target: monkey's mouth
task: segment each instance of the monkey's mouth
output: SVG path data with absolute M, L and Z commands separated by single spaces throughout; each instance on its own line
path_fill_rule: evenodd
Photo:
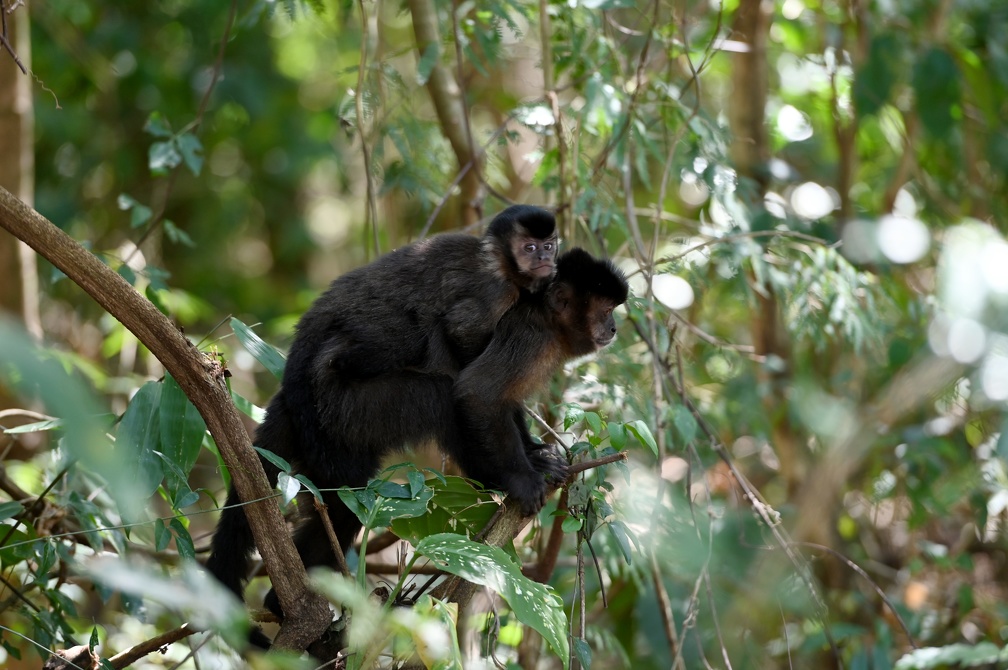
M 615 338 L 615 334 L 603 337 L 598 337 L 594 338 L 595 343 L 598 348 L 601 349 L 607 346 L 613 342 Z
M 549 277 L 554 273 L 555 268 L 553 264 L 544 264 L 531 268 L 531 272 L 534 276 L 541 277 Z

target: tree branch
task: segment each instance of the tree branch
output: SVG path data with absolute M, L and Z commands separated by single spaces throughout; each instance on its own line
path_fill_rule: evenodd
M 308 590 L 304 568 L 290 538 L 258 457 L 255 453 L 224 383 L 220 365 L 210 357 L 202 354 L 147 300 L 119 275 L 45 218 L 0 187 L 0 225 L 30 246 L 63 272 L 140 340 L 168 370 L 201 414 L 231 473 L 235 487 L 243 500 L 260 500 L 244 506 L 255 540 L 287 616 L 274 644 L 281 648 L 302 650 L 325 630 L 331 618 L 327 604 L 320 596 Z
M 478 159 L 469 130 L 468 116 L 459 83 L 448 68 L 443 65 L 439 58 L 432 68 L 426 84 L 442 129 L 450 143 L 461 171 L 470 165 L 475 169 L 466 170 L 460 184 L 463 203 L 463 221 L 466 226 L 479 222 L 482 199 L 482 189 L 479 177 Z M 433 0 L 408 0 L 418 51 L 418 58 L 425 58 L 428 49 L 440 49 L 437 9 Z

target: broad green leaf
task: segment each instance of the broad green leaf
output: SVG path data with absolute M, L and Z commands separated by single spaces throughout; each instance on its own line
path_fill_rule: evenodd
M 132 398 L 121 421 L 117 432 L 116 451 L 121 459 L 127 472 L 134 480 L 136 489 L 142 497 L 146 498 L 153 494 L 163 478 L 163 470 L 161 458 L 157 454 L 160 436 L 159 424 L 161 387 L 160 383 L 152 381 L 143 385 Z
M 624 424 L 621 422 L 614 422 L 610 421 L 607 425 L 611 446 L 618 451 L 622 450 L 625 446 L 628 439 L 628 434 Z
M 428 504 L 434 494 L 430 489 L 422 489 L 416 498 L 390 498 L 382 496 L 378 498 L 376 507 L 370 510 L 369 519 L 366 523 L 370 528 L 381 528 L 389 526 L 394 519 L 418 517 L 426 514 L 428 510 Z
M 180 468 L 186 477 L 195 463 L 200 451 L 206 427 L 204 420 L 195 407 L 188 399 L 174 378 L 166 374 L 162 386 L 159 418 L 161 433 L 160 439 L 162 453 Z
M 427 536 L 448 532 L 473 536 L 484 528 L 499 506 L 488 492 L 478 490 L 467 480 L 461 477 L 448 476 L 443 479 L 433 478 L 426 481 L 426 486 L 433 490 L 433 496 L 427 513 L 418 517 L 398 518 L 392 521 L 391 528 L 396 535 L 409 541 L 414 545 Z
M 265 342 L 246 325 L 235 318 L 231 318 L 230 324 L 237 337 L 248 352 L 278 379 L 282 379 L 285 360 L 278 350 Z
M 601 433 L 602 429 L 602 420 L 599 414 L 595 412 L 584 412 L 584 418 L 586 423 L 594 434 L 597 435 Z
M 582 526 L 582 520 L 576 517 L 568 516 L 562 521 L 562 529 L 566 534 L 574 533 L 580 530 Z
M 17 516 L 24 509 L 22 504 L 14 501 L 0 502 L 0 520 L 5 520 Z
M 658 456 L 658 449 L 657 444 L 648 426 L 641 420 L 636 420 L 626 424 L 627 431 L 634 435 L 640 443 L 650 448 L 656 457 Z
M 428 558 L 440 568 L 475 584 L 485 586 L 497 592 L 508 605 L 518 620 L 539 632 L 562 661 L 564 668 L 569 665 L 569 651 L 567 643 L 567 621 L 563 608 L 563 602 L 550 587 L 534 582 L 523 575 L 520 567 L 500 548 L 477 543 L 459 535 L 446 533 L 427 537 L 420 541 L 416 547 L 416 552 Z
M 565 406 L 566 410 L 564 416 L 564 429 L 566 430 L 579 421 L 584 418 L 584 411 L 580 405 L 570 404 Z

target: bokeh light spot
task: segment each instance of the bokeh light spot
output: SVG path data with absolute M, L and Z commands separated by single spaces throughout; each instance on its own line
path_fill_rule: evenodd
M 652 282 L 652 288 L 655 298 L 667 307 L 678 310 L 688 307 L 693 303 L 694 297 L 693 289 L 687 281 L 678 276 L 670 274 L 660 274 L 653 277 Z
M 834 210 L 835 204 L 831 195 L 823 186 L 814 182 L 805 182 L 794 189 L 790 195 L 791 206 L 795 213 L 800 217 L 811 220 L 822 218 Z
M 928 229 L 920 220 L 901 216 L 887 216 L 880 219 L 878 231 L 878 246 L 885 257 L 894 263 L 901 264 L 911 263 L 921 259 L 927 252 L 930 247 L 930 234 Z

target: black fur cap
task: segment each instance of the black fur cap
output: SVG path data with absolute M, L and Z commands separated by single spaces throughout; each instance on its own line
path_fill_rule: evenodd
M 611 299 L 617 304 L 623 304 L 628 298 L 628 284 L 624 273 L 609 260 L 596 259 L 583 249 L 574 247 L 561 255 L 557 261 L 557 271 L 554 281 L 568 283 L 580 293 L 598 295 Z
M 507 237 L 513 232 L 515 223 L 521 225 L 534 237 L 541 239 L 546 239 L 553 235 L 556 228 L 555 219 L 552 213 L 542 208 L 529 205 L 513 205 L 503 210 L 492 220 L 487 229 L 487 235 L 501 239 Z

